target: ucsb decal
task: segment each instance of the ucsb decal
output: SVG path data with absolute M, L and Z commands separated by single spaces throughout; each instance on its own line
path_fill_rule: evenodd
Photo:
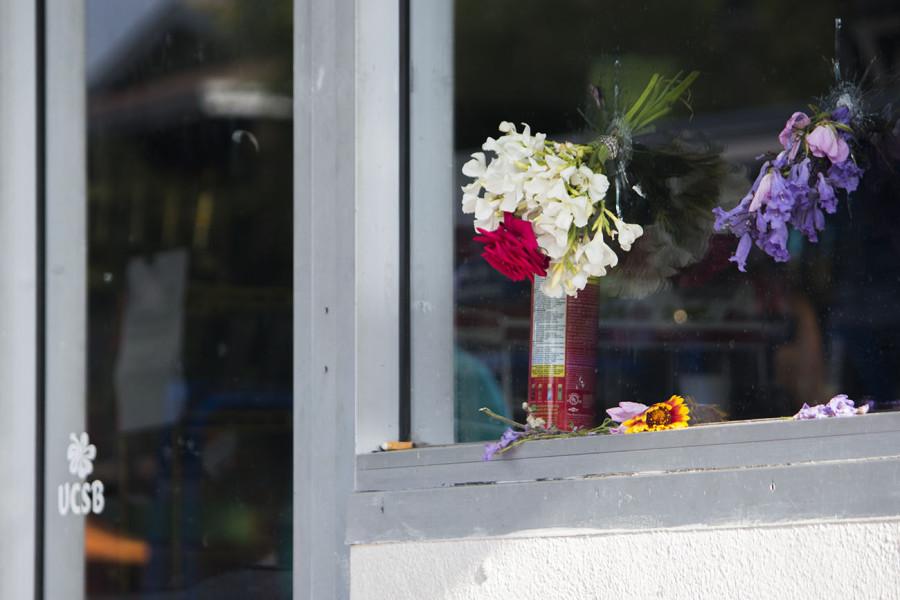
M 68 482 L 58 485 L 58 505 L 59 513 L 64 516 L 70 511 L 77 516 L 92 513 L 97 514 L 101 513 L 105 505 L 104 492 L 104 485 L 100 480 L 86 481 L 87 476 L 93 472 L 93 462 L 96 457 L 96 447 L 89 443 L 89 437 L 87 433 L 83 433 L 79 436 L 71 432 L 67 455 L 70 473 L 82 481 Z

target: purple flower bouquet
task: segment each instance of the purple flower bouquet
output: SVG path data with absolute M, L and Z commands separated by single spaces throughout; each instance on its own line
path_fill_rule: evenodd
M 740 271 L 745 272 L 748 255 L 753 243 L 779 263 L 790 259 L 788 248 L 789 225 L 799 231 L 811 242 L 818 242 L 818 233 L 824 229 L 826 214 L 836 213 L 838 200 L 836 190 L 842 190 L 848 194 L 856 190 L 863 171 L 854 160 L 853 151 L 858 145 L 852 124 L 853 116 L 850 106 L 857 103 L 839 103 L 834 110 L 818 113 L 813 118 L 801 112 L 793 113 L 778 138 L 784 149 L 763 165 L 749 192 L 733 210 L 714 209 L 716 231 L 729 231 L 740 239 L 737 248 L 730 260 L 736 263 Z

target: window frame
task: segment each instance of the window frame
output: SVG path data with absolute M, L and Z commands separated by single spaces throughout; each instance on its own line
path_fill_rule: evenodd
M 34 598 L 39 590 L 42 546 L 39 541 L 42 514 L 39 501 L 42 483 L 40 422 L 42 417 L 39 403 L 41 358 L 40 335 L 41 259 L 38 249 L 41 242 L 39 198 L 40 127 L 39 8 L 36 2 L 7 2 L 0 4 L 0 133 L 7 142 L 0 147 L 0 310 L 0 377 L 3 384 L 3 418 L 0 430 L 5 448 L 14 450 L 0 453 L 0 472 L 11 474 L 2 495 L 0 525 L 5 541 L 0 547 L 0 598 Z
M 399 391 L 399 169 L 399 17 L 402 0 L 294 0 L 294 269 L 295 275 L 294 338 L 295 405 L 294 416 L 294 598 L 348 598 L 351 544 L 517 534 L 551 527 L 555 532 L 727 524 L 755 524 L 793 520 L 896 516 L 897 495 L 889 483 L 900 479 L 900 413 L 808 422 L 736 422 L 652 435 L 535 442 L 491 463 L 481 462 L 481 444 L 418 448 L 408 452 L 369 454 L 379 442 L 398 438 Z M 39 399 L 37 366 L 30 362 L 39 347 L 34 299 L 41 289 L 26 285 L 38 268 L 38 199 L 37 149 L 43 140 L 26 132 L 46 117 L 49 140 L 60 119 L 80 109 L 75 105 L 54 114 L 54 92 L 49 89 L 46 116 L 34 95 L 40 73 L 35 6 L 13 2 L 9 19 L 0 19 L 0 42 L 23 77 L 0 95 L 0 130 L 23 126 L 22 136 L 0 153 L 0 170 L 17 176 L 0 179 L 3 214 L 13 216 L 0 221 L 10 251 L 0 256 L 4 276 L 23 283 L 14 297 L 2 297 L 4 322 L 17 322 L 16 334 L 0 338 L 0 357 L 6 366 L 20 365 L 7 397 Z M 25 531 L 41 518 L 38 497 L 45 466 L 17 454 L 11 471 L 30 474 L 18 480 L 26 491 L 14 498 L 17 510 L 7 512 Z M 10 597 L 39 595 L 40 581 L 57 571 L 23 577 L 34 554 L 6 543 L 0 557 L 16 556 L 18 562 L 0 561 L 20 576 L 0 578 L 4 591 L 16 586 Z M 20 447 L 43 451 L 33 403 L 6 403 Z M 79 32 L 62 7 L 54 7 L 46 37 L 49 44 L 46 83 L 61 85 L 62 61 L 52 73 L 56 29 Z M 48 202 L 54 202 L 56 186 L 78 187 L 51 169 L 46 176 Z M 37 555 L 46 544 L 46 538 L 35 540 Z
M 346 506 L 353 489 L 360 348 L 364 337 L 357 332 L 362 310 L 375 310 L 379 305 L 375 299 L 370 307 L 360 302 L 359 293 L 364 290 L 379 298 L 391 295 L 368 281 L 361 285 L 356 248 L 358 241 L 358 199 L 356 94 L 357 16 L 365 0 L 325 2 L 314 0 L 294 0 L 294 286 L 294 413 L 293 480 L 295 484 L 293 510 L 293 598 L 307 600 L 349 598 L 349 549 L 344 542 Z M 390 390 L 391 378 L 386 376 L 374 382 L 379 391 Z M 366 351 L 373 352 L 373 339 L 368 337 Z M 368 328 L 368 336 L 380 334 Z
M 884 413 L 852 418 L 798 422 L 782 419 L 729 422 L 643 436 L 606 436 L 530 443 L 489 463 L 482 462 L 482 444 L 419 447 L 408 451 L 369 454 L 372 444 L 357 444 L 354 491 L 348 503 L 347 545 L 513 535 L 532 530 L 584 531 L 728 524 L 749 525 L 805 520 L 891 517 L 900 514 L 888 482 L 900 475 L 900 413 Z M 371 40 L 359 35 L 357 74 L 358 110 L 365 111 L 371 87 L 399 93 L 387 83 L 389 69 L 380 70 L 383 82 L 373 81 L 366 67 L 368 44 L 388 44 L 383 40 Z M 365 403 L 388 389 L 366 385 L 358 397 L 358 433 L 388 431 L 381 422 L 387 413 L 365 410 Z M 361 126 L 356 137 L 358 157 L 394 152 L 399 133 L 376 136 Z M 369 186 L 383 184 L 357 169 L 358 210 L 368 201 Z M 359 366 L 374 360 L 391 362 L 382 355 L 395 346 L 383 346 L 377 354 L 361 343 L 356 359 Z M 433 399 L 413 386 L 411 411 L 432 406 Z M 387 210 L 396 206 L 403 182 L 397 182 L 393 196 L 377 191 Z M 400 18 L 403 0 L 383 0 L 379 8 Z M 361 286 L 370 280 L 364 271 L 372 266 L 359 262 L 357 282 Z M 374 26 L 361 11 L 357 27 L 363 33 Z M 416 71 L 413 66 L 411 109 L 415 118 Z M 416 20 L 410 20 L 410 39 L 416 40 Z M 416 315 L 415 299 L 407 309 Z M 394 106 L 404 106 L 397 94 Z
M 45 296 L 41 299 L 46 315 L 44 327 L 44 372 L 40 374 L 44 382 L 43 463 L 40 474 L 43 478 L 43 555 L 42 592 L 48 599 L 63 596 L 85 588 L 84 547 L 85 519 L 65 519 L 58 511 L 56 484 L 68 480 L 67 464 L 59 458 L 66 455 L 69 433 L 85 430 L 86 419 L 87 279 L 87 193 L 85 39 L 85 0 L 48 7 L 43 17 L 45 63 L 43 67 L 45 92 L 44 169 L 45 202 L 43 251 L 46 257 L 43 276 Z
M 7 31 L 0 45 L 16 49 L 9 54 L 24 85 L 0 96 L 0 127 L 36 128 L 0 154 L 0 171 L 17 174 L 0 182 L 0 193 L 11 218 L 0 222 L 14 251 L 0 257 L 4 276 L 23 284 L 10 298 L 0 295 L 5 314 L 18 321 L 14 336 L 0 338 L 0 357 L 8 367 L 19 366 L 12 390 L 36 402 L 10 414 L 20 447 L 35 449 L 38 459 L 32 463 L 16 453 L 14 472 L 27 471 L 11 512 L 26 546 L 0 545 L 0 556 L 17 556 L 17 561 L 0 561 L 4 568 L 15 566 L 17 575 L 0 578 L 10 597 L 84 597 L 83 519 L 62 520 L 56 511 L 55 481 L 62 481 L 66 465 L 54 458 L 64 453 L 68 432 L 84 426 L 85 356 L 86 304 L 86 246 L 85 63 L 84 0 L 44 9 L 44 4 L 11 3 L 12 16 L 0 23 L 0 32 Z M 345 598 L 349 595 L 348 549 L 344 543 L 344 509 L 353 485 L 355 421 L 355 295 L 347 292 L 353 281 L 355 234 L 347 236 L 348 223 L 354 223 L 354 35 L 356 12 L 353 1 L 294 0 L 294 373 L 293 526 L 293 597 L 298 599 Z M 37 308 L 47 312 L 46 328 L 42 330 Z M 46 87 L 46 102 L 34 96 Z M 46 188 L 46 214 L 40 213 L 44 196 Z M 34 540 L 34 552 L 28 552 L 27 540 Z M 324 196 L 336 199 L 332 204 L 319 201 Z M 30 361 L 46 361 L 46 370 Z M 46 385 L 46 403 L 39 387 Z M 47 423 L 40 420 L 42 403 Z M 350 282 L 336 273 L 351 274 Z

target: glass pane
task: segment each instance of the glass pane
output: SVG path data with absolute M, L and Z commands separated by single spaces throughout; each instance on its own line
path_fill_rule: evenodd
M 94 470 L 84 481 L 102 481 L 103 500 L 94 499 L 89 511 L 74 494 L 66 510 L 86 513 L 84 566 L 87 598 L 154 597 L 291 597 L 292 447 L 292 11 L 291 1 L 86 1 L 88 281 L 87 428 Z
M 732 207 L 748 192 L 760 169 L 759 155 L 780 150 L 778 136 L 792 112 L 806 110 L 835 85 L 831 60 L 835 53 L 834 16 L 844 18 L 839 55 L 845 79 L 862 82 L 869 109 L 877 113 L 897 91 L 900 8 L 891 3 L 824 1 L 814 9 L 777 2 L 607 2 L 560 0 L 550 8 L 538 2 L 456 0 L 453 37 L 454 137 L 454 222 L 455 365 L 457 441 L 493 438 L 504 426 L 488 427 L 475 410 L 482 405 L 520 421 L 524 416 L 521 405 L 529 396 L 531 284 L 507 280 L 481 257 L 484 247 L 473 240 L 473 215 L 462 213 L 460 186 L 472 181 L 460 169 L 490 136 L 497 138 L 500 121 L 526 123 L 552 140 L 587 143 L 595 137 L 587 123 L 593 103 L 587 86 L 597 83 L 609 107 L 614 101 L 614 83 L 621 89 L 620 106 L 627 108 L 654 73 L 701 72 L 690 94 L 690 109 L 677 104 L 652 133 L 634 140 L 655 151 L 678 143 L 678 154 L 707 151 L 721 160 L 715 169 L 685 172 L 675 161 L 660 161 L 642 174 L 635 158 L 633 175 L 667 186 L 668 201 L 703 210 L 674 210 L 673 239 L 659 234 L 659 221 L 651 221 L 653 196 L 628 189 L 621 208 L 627 221 L 642 223 L 645 233 L 627 256 L 617 248 L 620 264 L 599 281 L 598 315 L 593 370 L 596 376 L 596 419 L 623 400 L 650 404 L 680 393 L 694 403 L 694 423 L 794 415 L 804 403 L 819 404 L 842 392 L 878 411 L 900 407 L 900 311 L 896 203 L 898 154 L 886 155 L 884 164 L 872 165 L 850 201 L 840 192 L 837 213 L 828 215 L 817 244 L 794 232 L 787 243 L 792 259 L 779 264 L 754 247 L 744 274 L 729 259 L 738 243 L 734 235 L 713 232 L 712 206 Z

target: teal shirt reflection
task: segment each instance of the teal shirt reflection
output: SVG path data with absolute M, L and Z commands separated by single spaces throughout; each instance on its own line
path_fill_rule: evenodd
M 502 391 L 494 374 L 483 361 L 474 355 L 456 347 L 454 351 L 455 375 L 455 433 L 457 442 L 471 442 L 495 439 L 501 435 L 505 428 L 503 424 L 488 418 L 478 412 L 479 408 L 486 407 L 499 414 L 511 418 L 511 411 L 504 400 Z

